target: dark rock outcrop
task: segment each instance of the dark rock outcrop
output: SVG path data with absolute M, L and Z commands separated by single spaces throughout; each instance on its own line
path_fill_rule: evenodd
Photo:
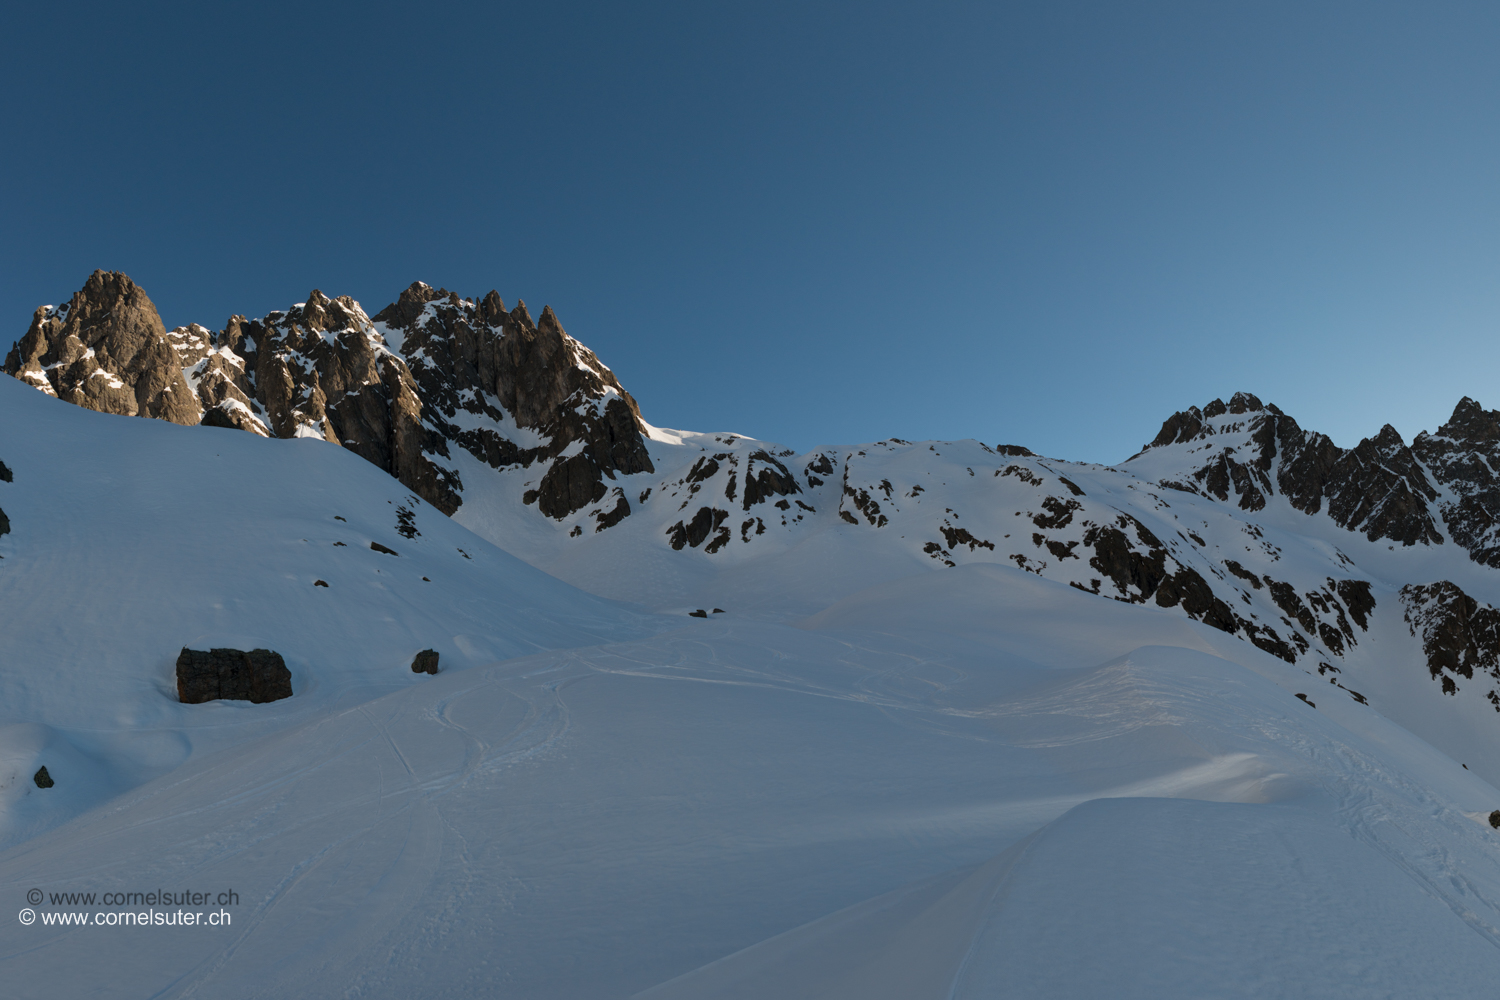
M 1083 537 L 1084 545 L 1095 549 L 1095 555 L 1088 560 L 1091 566 L 1113 582 L 1120 598 L 1136 603 L 1143 602 L 1153 594 L 1166 576 L 1166 551 L 1157 538 L 1137 520 L 1122 514 L 1120 526 L 1098 525 L 1090 526 Z M 1121 529 L 1133 529 L 1138 539 L 1134 541 Z
M 280 654 L 263 648 L 247 651 L 225 648 L 216 648 L 205 651 L 184 648 L 176 661 L 176 674 L 179 699 L 182 703 L 195 704 L 219 699 L 230 700 L 247 700 L 253 703 L 264 703 L 292 697 L 291 675 Z
M 49 774 L 47 767 L 43 764 L 33 776 L 33 780 L 36 786 L 41 789 L 46 789 L 54 787 L 55 783 L 54 779 Z
M 1133 460 L 1153 449 L 1200 442 L 1208 443 L 1210 457 L 1195 459 L 1196 466 L 1162 482 L 1163 486 L 1200 493 L 1254 512 L 1263 509 L 1272 495 L 1283 495 L 1293 507 L 1311 515 L 1325 509 L 1335 522 L 1374 541 L 1386 539 L 1405 545 L 1443 543 L 1432 509 L 1437 494 L 1413 452 L 1390 425 L 1350 450 L 1339 449 L 1327 436 L 1302 430 L 1293 419 L 1249 393 L 1236 393 L 1228 404 L 1216 399 L 1202 410 L 1193 407 L 1169 416 L 1156 437 Z
M 1361 630 L 1368 630 L 1368 617 L 1377 605 L 1371 591 L 1370 582 L 1363 580 L 1344 579 L 1336 582 L 1330 580 L 1330 584 L 1335 586 L 1338 594 Z
M 433 675 L 438 674 L 439 653 L 430 649 L 426 649 L 417 653 L 411 665 L 412 672 Z
M 1168 570 L 1169 554 L 1157 536 L 1135 518 L 1121 513 L 1115 525 L 1089 525 L 1084 535 L 1083 544 L 1095 550 L 1088 564 L 1115 584 L 1117 599 L 1133 603 L 1143 603 L 1152 597 L 1160 607 L 1181 606 L 1188 615 L 1225 632 L 1236 633 L 1240 624 L 1226 603 L 1217 597 L 1205 579 L 1190 567 L 1178 565 L 1173 573 Z
M 1291 417 L 1278 416 L 1275 422 L 1276 443 L 1281 460 L 1277 478 L 1277 489 L 1295 508 L 1309 515 L 1322 510 L 1322 500 L 1334 470 L 1343 453 L 1325 434 L 1303 431 Z
M 1454 541 L 1470 551 L 1472 560 L 1500 568 L 1500 491 L 1500 411 L 1486 411 L 1474 400 L 1464 397 L 1455 408 L 1449 420 L 1433 434 L 1422 432 L 1413 442 L 1412 451 L 1431 473 L 1433 478 L 1455 498 L 1441 504 L 1441 515 Z
M 1476 601 L 1456 585 L 1447 580 L 1425 585 L 1407 585 L 1399 591 L 1411 635 L 1420 638 L 1430 674 L 1435 679 L 1442 679 L 1445 672 L 1472 680 L 1478 672 L 1500 680 L 1500 611 Z
M 1173 607 L 1180 603 L 1183 609 L 1189 616 L 1224 632 L 1233 633 L 1237 631 L 1237 619 L 1226 603 L 1217 597 L 1208 583 L 1200 574 L 1188 567 L 1181 567 L 1176 574 L 1165 577 L 1153 596 L 1156 604 L 1162 607 Z
M 1272 493 L 1283 495 L 1294 508 L 1310 514 L 1325 510 L 1334 521 L 1375 541 L 1386 540 L 1404 545 L 1444 543 L 1444 532 L 1482 565 L 1500 566 L 1500 411 L 1487 410 L 1468 396 L 1460 400 L 1449 419 L 1435 432 L 1421 432 L 1408 447 L 1389 424 L 1351 449 L 1339 449 L 1324 435 L 1303 431 L 1292 418 L 1244 393 L 1228 406 L 1217 400 L 1202 411 L 1193 406 L 1168 418 L 1157 437 L 1143 450 L 1224 438 L 1228 434 L 1249 434 L 1252 446 L 1249 452 L 1228 446 L 1161 485 L 1234 501 L 1245 510 L 1258 510 Z M 1243 411 L 1244 420 L 1228 423 L 1216 418 Z
M 754 505 L 776 497 L 782 497 L 802 493 L 801 488 L 791 473 L 780 461 L 762 449 L 751 453 L 746 459 L 743 500 L 743 508 L 746 512 Z
M 553 461 L 542 478 L 536 500 L 539 511 L 545 515 L 559 520 L 571 513 L 602 499 L 608 491 L 599 466 L 590 456 L 580 453 Z
M 714 508 L 702 507 L 695 514 L 691 520 L 685 523 L 680 521 L 666 530 L 672 547 L 676 551 L 688 547 L 696 548 L 708 541 L 703 551 L 710 553 L 716 552 L 731 539 L 730 529 L 722 524 L 728 516 L 728 511 Z
M 1367 438 L 1342 456 L 1333 469 L 1323 491 L 1328 500 L 1328 512 L 1336 522 L 1353 530 L 1362 530 L 1369 540 L 1390 539 L 1409 546 L 1418 543 L 1441 544 L 1443 540 L 1435 526 L 1429 505 L 1437 496 L 1410 450 L 1392 426 L 1386 424 L 1375 438 Z
M 601 509 L 596 516 L 596 533 L 610 528 L 619 523 L 632 512 L 627 499 L 620 487 L 614 488 L 615 500 L 614 506 L 608 510 Z

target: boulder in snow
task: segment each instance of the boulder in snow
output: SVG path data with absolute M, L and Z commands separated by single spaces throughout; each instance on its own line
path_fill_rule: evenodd
M 292 697 L 291 676 L 280 653 L 264 649 L 245 651 L 226 648 L 217 648 L 205 651 L 184 648 L 176 661 L 176 670 L 179 698 L 182 703 L 196 704 L 219 699 L 240 700 L 263 703 Z

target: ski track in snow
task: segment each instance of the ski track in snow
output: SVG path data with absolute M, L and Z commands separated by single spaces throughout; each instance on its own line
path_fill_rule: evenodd
M 955 868 L 922 871 L 918 856 L 931 852 L 975 865 L 1102 798 L 1152 802 L 1169 795 L 1323 813 L 1324 822 L 1374 849 L 1482 938 L 1500 968 L 1495 932 L 1500 876 L 1488 831 L 1445 800 L 1468 776 L 1444 776 L 1445 796 L 1392 764 L 1422 749 L 1374 713 L 1361 708 L 1358 721 L 1388 745 L 1380 758 L 1367 737 L 1336 724 L 1252 671 L 1192 650 L 1147 648 L 1091 669 L 1024 668 L 1012 697 L 975 704 L 934 704 L 986 679 L 984 665 L 938 651 L 863 649 L 849 637 L 726 620 L 640 642 L 545 654 L 454 674 L 224 754 L 242 759 L 195 769 L 175 791 L 203 804 L 161 812 L 147 825 L 120 821 L 162 797 L 149 785 L 103 816 L 84 816 L 52 847 L 31 842 L 0 861 L 0 884 L 20 888 L 14 869 L 63 868 L 78 881 L 77 852 L 98 853 L 92 825 L 113 845 L 182 826 L 214 830 L 219 842 L 168 884 L 203 883 L 260 850 L 283 874 L 262 886 L 232 936 L 153 996 L 295 995 L 308 984 L 334 984 L 337 970 L 360 968 L 365 988 L 404 994 L 437 974 L 420 941 L 439 949 L 445 930 L 473 922 L 475 908 L 507 914 L 505 936 L 521 936 L 506 974 L 470 994 L 503 984 L 520 996 L 624 995 L 601 982 L 557 980 L 556 965 L 586 941 L 528 928 L 552 907 L 612 924 L 635 955 L 702 923 L 711 941 L 743 924 L 696 897 L 696 881 L 717 865 L 715 852 L 701 851 L 654 919 L 640 920 L 634 893 L 534 891 L 541 871 L 614 866 L 637 851 L 651 860 L 660 820 L 632 808 L 611 812 L 607 828 L 548 840 L 543 810 L 528 811 L 545 829 L 530 835 L 523 823 L 502 838 L 475 825 L 474 802 L 530 788 L 564 789 L 577 753 L 597 762 L 618 737 L 601 684 L 663 707 L 646 721 L 683 718 L 696 730 L 713 728 L 724 698 L 772 698 L 794 718 L 810 711 L 834 742 L 848 738 L 889 766 L 891 732 L 903 752 L 933 741 L 1035 754 L 1101 747 L 1074 759 L 1085 787 L 1069 795 L 1032 796 L 972 773 L 946 801 L 911 807 L 921 788 L 817 807 L 818 798 L 846 796 L 842 780 L 811 775 L 778 795 L 798 805 L 752 822 L 749 812 L 699 823 L 689 840 L 727 836 L 757 857 L 756 874 L 774 884 L 806 874 L 800 850 L 864 853 L 866 863 L 833 879 L 848 905 Z M 362 858 L 359 842 L 378 844 L 378 856 L 359 869 L 361 884 L 391 882 L 404 903 L 374 931 L 315 952 L 244 989 L 239 964 L 290 946 L 282 921 L 306 924 L 309 900 Z M 1146 746 L 1178 745 L 1176 755 L 1107 779 L 1111 755 L 1142 739 Z M 583 793 L 630 795 L 634 756 L 665 764 L 637 744 Z M 607 980 L 640 989 L 682 972 L 640 958 Z M 371 789 L 348 788 L 342 767 L 383 746 Z M 294 787 L 327 792 L 344 786 L 320 810 L 290 809 L 285 797 Z M 995 930 L 991 903 L 975 921 L 951 928 L 972 947 Z M 283 773 L 248 788 L 239 782 L 246 766 L 280 767 Z M 84 878 L 125 880 L 119 860 L 103 860 Z M 109 953 L 119 932 L 72 929 Z M 755 770 L 741 777 L 747 791 L 763 796 L 773 790 Z M 741 884 L 749 905 L 778 911 L 777 902 Z M 967 957 L 951 969 L 954 985 L 978 975 Z M 286 852 L 301 831 L 313 834 L 310 850 Z M 888 746 L 860 734 L 874 716 Z M 937 665 L 953 682 L 935 687 L 924 679 Z M 898 858 L 895 885 L 873 873 Z M 1273 675 L 1288 668 L 1267 657 L 1253 665 Z M 517 883 L 504 858 L 531 863 Z M 317 762 L 288 767 L 284 758 L 313 755 Z M 368 807 L 357 822 L 348 807 L 364 798 Z M 851 710 L 866 724 L 837 724 Z M 705 939 L 701 964 L 718 957 Z M 395 925 L 405 946 L 389 942 Z

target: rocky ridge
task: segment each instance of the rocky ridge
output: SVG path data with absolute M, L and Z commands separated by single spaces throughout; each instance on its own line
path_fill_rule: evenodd
M 151 300 L 126 275 L 97 270 L 65 306 L 38 308 L 25 335 L 7 352 L 5 372 L 70 403 L 107 413 L 156 417 L 180 424 L 198 424 L 202 408 L 187 383 L 175 349 Z
M 350 296 L 330 298 L 315 288 L 305 301 L 255 320 L 235 315 L 217 333 L 197 324 L 166 330 L 152 301 L 126 275 L 98 270 L 64 306 L 43 306 L 6 357 L 5 372 L 65 401 L 103 412 L 238 429 L 273 438 L 314 437 L 344 446 L 390 473 L 424 499 L 450 516 L 461 505 L 463 484 L 453 459 L 460 448 L 490 468 L 548 466 L 531 497 L 543 514 L 558 519 L 606 497 L 606 478 L 652 470 L 638 407 L 604 364 L 564 331 L 549 306 L 534 323 L 523 302 L 507 313 L 496 291 L 476 301 L 416 282 L 372 320 Z M 618 491 L 610 515 L 616 522 L 630 513 L 623 492 Z
M 1475 444 L 1483 441 L 1483 414 L 1471 400 L 1462 401 L 1449 424 L 1435 438 L 1424 435 L 1410 448 L 1389 423 L 1351 449 L 1340 449 L 1321 433 L 1304 431 L 1295 420 L 1249 393 L 1236 393 L 1228 404 L 1216 399 L 1201 410 L 1195 406 L 1168 417 L 1156 438 L 1125 463 L 1126 468 L 1142 468 L 1162 486 L 1234 503 L 1247 513 L 1263 510 L 1271 497 L 1283 497 L 1293 508 L 1310 515 L 1325 512 L 1339 526 L 1362 534 L 1371 541 L 1386 539 L 1405 545 L 1443 545 L 1446 536 L 1440 526 L 1461 504 L 1439 504 L 1439 490 L 1472 481 L 1479 483 L 1477 500 L 1464 509 L 1472 528 L 1464 535 L 1477 541 L 1486 529 L 1479 509 L 1495 476 L 1477 480 Z M 1447 460 L 1436 468 L 1427 460 L 1440 454 Z M 1475 559 L 1483 562 L 1476 547 L 1466 545 Z M 1160 476 L 1164 457 L 1170 473 Z M 1475 418 L 1460 424 L 1461 413 Z M 1458 437 L 1444 437 L 1451 429 Z

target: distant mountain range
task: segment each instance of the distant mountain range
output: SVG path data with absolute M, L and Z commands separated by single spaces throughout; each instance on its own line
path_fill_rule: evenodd
M 1370 640 L 1373 615 L 1397 617 L 1435 691 L 1500 707 L 1500 533 L 1500 414 L 1464 397 L 1447 423 L 1407 444 L 1390 425 L 1348 450 L 1246 392 L 1172 414 L 1140 453 L 1113 467 L 1043 459 L 1019 445 L 891 440 L 801 453 L 742 436 L 662 430 L 647 424 L 636 401 L 593 352 L 565 332 L 549 306 L 534 321 L 523 301 L 508 310 L 496 291 L 474 299 L 416 282 L 372 318 L 350 297 L 311 292 L 306 301 L 255 320 L 235 315 L 217 332 L 195 324 L 167 331 L 147 294 L 122 273 L 96 271 L 66 305 L 41 307 L 6 357 L 6 372 L 39 390 L 92 410 L 337 443 L 389 473 L 428 503 L 542 569 L 603 596 L 676 606 L 713 591 L 714 579 L 762 574 L 767 614 L 808 570 L 777 570 L 776 559 L 832 532 L 839 538 L 811 573 L 838 594 L 878 576 L 978 562 L 1000 562 L 1114 600 L 1168 608 L 1246 640 L 1361 700 L 1377 697 L 1379 678 L 1356 678 L 1348 666 Z

